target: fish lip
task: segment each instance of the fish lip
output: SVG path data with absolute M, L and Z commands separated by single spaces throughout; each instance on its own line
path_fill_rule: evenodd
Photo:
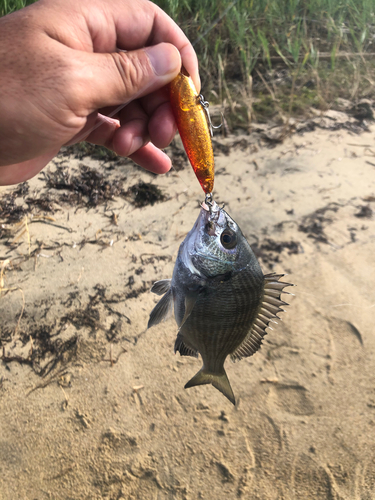
M 225 227 L 226 223 L 226 218 L 223 209 L 219 207 L 215 201 L 213 201 L 210 207 L 204 202 L 202 204 L 200 213 L 196 222 L 198 231 L 205 229 L 208 223 L 211 226 L 210 235 L 214 235 L 216 232 L 216 227 Z
M 220 258 L 212 256 L 208 257 L 200 243 L 205 239 L 204 235 L 208 233 L 211 236 L 215 236 L 218 230 L 225 228 L 227 224 L 226 213 L 213 200 L 212 207 L 208 207 L 207 204 L 203 203 L 198 217 L 193 227 L 185 241 L 184 249 L 184 253 L 187 263 L 189 260 L 189 268 L 197 274 L 201 274 L 195 267 L 192 261 L 195 255 L 196 256 L 216 262 L 222 262 Z

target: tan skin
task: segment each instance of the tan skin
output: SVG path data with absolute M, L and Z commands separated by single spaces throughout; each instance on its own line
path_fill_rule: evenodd
M 177 25 L 156 5 L 146 0 L 41 0 L 37 3 L 0 19 L 0 185 L 14 184 L 28 179 L 37 174 L 58 152 L 62 146 L 84 140 L 107 147 L 120 155 L 130 157 L 138 164 L 154 173 L 166 173 L 171 165 L 170 159 L 159 149 L 167 146 L 177 130 L 164 86 L 178 74 L 182 64 L 191 75 L 198 90 L 200 86 L 196 54 L 189 41 Z M 114 114 L 119 105 L 125 105 Z

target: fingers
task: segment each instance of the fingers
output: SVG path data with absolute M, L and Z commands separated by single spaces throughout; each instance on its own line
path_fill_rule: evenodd
M 120 156 L 130 156 L 149 142 L 148 125 L 148 117 L 138 101 L 132 101 L 120 114 L 120 119 L 121 127 L 116 130 L 112 140 L 112 149 Z
M 116 113 L 116 119 L 110 118 L 101 114 L 91 114 L 83 130 L 78 134 L 66 145 L 85 140 L 111 149 L 121 156 L 130 156 L 150 141 L 158 148 L 165 148 L 170 144 L 176 132 L 176 124 L 169 101 L 164 92 L 156 92 L 144 98 L 140 101 L 133 101 Z M 115 110 L 107 108 L 100 111 L 107 112 L 111 115 Z
M 112 148 L 112 139 L 115 132 L 120 126 L 119 121 L 117 120 L 95 112 L 88 116 L 85 126 L 71 140 L 64 144 L 65 147 L 82 141 L 87 141 L 95 144 L 104 146 L 110 149 Z
M 9 160 L 13 165 L 0 170 L 0 183 L 7 184 L 27 179 L 39 171 L 65 142 L 69 144 L 86 139 L 113 149 L 121 155 L 130 156 L 138 163 L 152 171 L 161 173 L 170 169 L 170 160 L 156 147 L 165 148 L 172 139 L 176 127 L 167 98 L 158 91 L 177 75 L 183 65 L 192 76 L 198 91 L 200 87 L 196 54 L 190 43 L 179 27 L 160 9 L 152 2 L 143 0 L 41 0 L 19 14 L 18 25 L 23 27 L 19 38 L 23 43 L 6 57 L 12 62 L 9 81 L 6 87 L 17 90 L 15 102 L 8 111 L 7 126 L 8 136 L 17 139 Z M 99 112 L 104 108 L 123 106 L 127 107 L 111 118 Z M 22 137 L 9 126 L 8 122 L 20 125 L 19 129 L 25 131 Z M 10 34 L 14 31 L 14 24 L 8 30 Z M 29 83 L 17 86 L 17 81 Z M 35 156 L 34 160 L 22 161 Z M 47 153 L 54 148 L 53 154 Z
M 149 120 L 148 129 L 151 142 L 159 148 L 166 148 L 171 142 L 175 135 L 177 130 L 177 126 L 175 121 L 170 103 L 167 102 L 160 105 L 155 111 Z
M 164 153 L 153 145 L 150 143 L 145 146 L 129 157 L 137 164 L 147 170 L 156 174 L 163 174 L 169 171 L 171 167 L 171 161 L 169 157 Z
M 153 92 L 161 88 L 171 81 L 180 72 L 181 64 L 180 53 L 172 44 L 162 43 L 155 46 L 130 52 L 121 52 L 109 54 L 85 54 L 75 59 L 76 68 L 74 68 L 74 73 L 79 75 L 80 86 L 76 85 L 71 96 L 72 104 L 78 114 L 83 114 L 88 111 L 92 112 L 97 109 L 118 104 L 125 104 L 132 100 Z

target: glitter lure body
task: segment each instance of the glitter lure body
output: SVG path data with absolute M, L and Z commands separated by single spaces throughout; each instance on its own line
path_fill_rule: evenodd
M 202 187 L 203 191 L 207 194 L 212 193 L 214 182 L 214 157 L 212 145 L 210 128 L 207 117 L 207 111 L 202 104 L 202 100 L 196 90 L 192 80 L 190 77 L 180 73 L 169 85 L 169 90 L 170 100 L 177 125 L 184 147 L 197 178 Z

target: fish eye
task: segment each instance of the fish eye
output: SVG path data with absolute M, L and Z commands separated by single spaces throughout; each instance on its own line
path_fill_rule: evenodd
M 227 229 L 222 232 L 220 239 L 221 243 L 225 249 L 231 249 L 235 247 L 237 242 L 236 234 L 232 231 L 228 229 Z

